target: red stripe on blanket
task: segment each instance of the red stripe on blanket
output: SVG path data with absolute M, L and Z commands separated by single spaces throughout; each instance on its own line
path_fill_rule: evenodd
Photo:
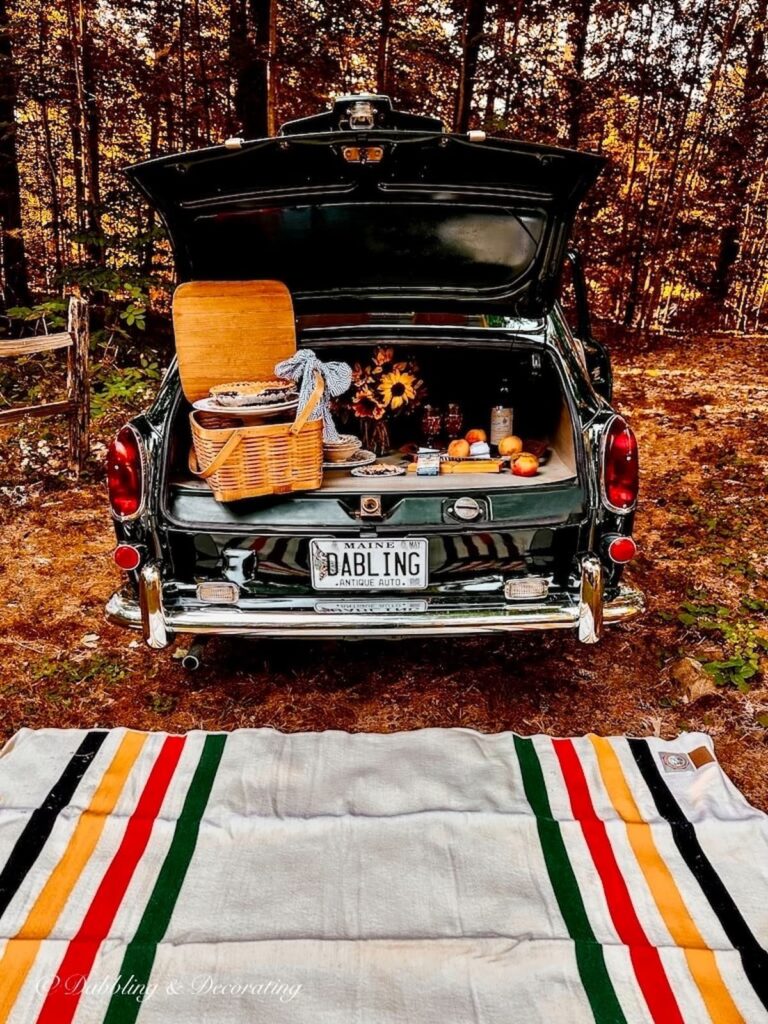
M 578 820 L 603 887 L 610 914 L 619 937 L 628 947 L 636 977 L 651 1014 L 656 1024 L 685 1024 L 657 949 L 650 944 L 635 911 L 630 894 L 614 854 L 604 822 L 597 816 L 578 755 L 572 741 L 567 739 L 553 739 L 552 743 L 559 761 L 568 793 L 574 818 Z
M 63 983 L 49 991 L 38 1017 L 38 1024 L 70 1024 L 82 993 L 82 985 L 69 986 L 63 981 L 68 978 L 88 978 L 101 943 L 107 936 L 135 870 L 147 846 L 155 820 L 158 815 L 183 749 L 185 740 L 184 736 L 169 736 L 165 740 L 148 778 L 136 807 L 130 818 L 122 840 L 98 888 L 79 930 L 69 944 L 57 974 Z

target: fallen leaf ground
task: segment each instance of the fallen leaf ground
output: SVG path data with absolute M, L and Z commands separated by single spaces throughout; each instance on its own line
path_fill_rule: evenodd
M 718 337 L 625 343 L 614 351 L 617 406 L 628 414 L 641 442 L 643 499 L 636 527 L 641 554 L 627 576 L 647 593 L 649 611 L 640 621 L 612 628 L 598 647 L 582 647 L 569 635 L 430 641 L 309 643 L 210 641 L 201 670 L 188 676 L 169 652 L 152 653 L 132 634 L 105 623 L 101 609 L 120 579 L 109 558 L 114 539 L 97 468 L 78 488 L 55 471 L 62 455 L 60 427 L 37 425 L 6 432 L 0 443 L 0 731 L 4 739 L 23 726 L 122 726 L 171 731 L 267 726 L 289 731 L 333 729 L 387 731 L 439 726 L 575 735 L 586 732 L 673 735 L 682 730 L 702 730 L 713 735 L 721 763 L 752 803 L 768 810 L 768 663 L 759 641 L 768 631 L 768 540 L 764 502 L 768 469 L 768 339 Z M 702 662 L 753 661 L 759 668 L 745 693 L 730 685 L 711 687 L 708 674 L 694 667 L 694 683 L 678 669 L 683 656 Z M 19 438 L 26 440 L 27 462 L 21 466 Z M 100 423 L 104 435 L 117 423 Z

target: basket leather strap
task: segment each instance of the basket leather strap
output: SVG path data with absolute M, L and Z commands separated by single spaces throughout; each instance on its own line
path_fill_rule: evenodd
M 299 432 L 304 426 L 312 413 L 316 408 L 324 392 L 324 379 L 318 371 L 315 375 L 315 383 L 313 391 L 305 406 L 290 428 L 290 432 L 294 434 Z
M 193 460 L 199 466 L 196 454 L 193 449 L 190 452 L 189 465 L 191 472 L 202 479 L 207 479 L 221 467 L 238 446 L 241 440 L 241 435 L 238 430 L 233 430 L 230 436 L 207 467 L 202 469 L 196 468 L 193 464 Z

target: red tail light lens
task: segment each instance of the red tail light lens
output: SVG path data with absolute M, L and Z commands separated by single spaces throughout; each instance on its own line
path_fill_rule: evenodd
M 122 428 L 109 447 L 107 458 L 107 479 L 110 504 L 115 515 L 122 519 L 136 515 L 142 505 L 143 484 L 143 466 L 138 437 L 132 429 L 126 426 Z
M 614 511 L 625 512 L 631 509 L 637 500 L 638 488 L 638 455 L 636 438 L 629 426 L 620 416 L 615 416 L 609 425 L 605 439 L 603 472 L 605 503 Z
M 625 564 L 632 560 L 637 552 L 637 546 L 634 540 L 630 537 L 616 537 L 608 544 L 608 555 L 613 562 L 619 564 Z
M 131 571 L 137 569 L 141 562 L 142 555 L 139 549 L 131 545 L 125 544 L 121 544 L 116 547 L 113 553 L 113 558 L 117 566 L 126 571 Z

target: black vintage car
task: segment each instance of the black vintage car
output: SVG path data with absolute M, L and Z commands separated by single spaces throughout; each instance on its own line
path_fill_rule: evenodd
M 229 139 L 223 145 L 137 164 L 126 172 L 161 216 L 171 240 L 179 281 L 284 281 L 293 297 L 298 343 L 326 359 L 360 360 L 381 344 L 417 360 L 437 402 L 457 401 L 468 425 L 487 426 L 493 393 L 508 379 L 517 435 L 538 441 L 550 456 L 536 476 L 525 479 L 506 473 L 421 476 L 411 473 L 378 481 L 329 472 L 318 490 L 221 504 L 188 470 L 189 407 L 173 364 L 152 407 L 120 430 L 108 458 L 109 495 L 118 541 L 114 557 L 127 578 L 106 605 L 109 620 L 141 630 L 149 646 L 162 649 L 177 633 L 281 637 L 355 637 L 466 634 L 542 629 L 575 629 L 583 643 L 596 642 L 603 624 L 629 619 L 643 610 L 642 595 L 621 583 L 622 571 L 636 551 L 631 535 L 637 495 L 637 448 L 632 430 L 611 406 L 611 363 L 591 334 L 583 275 L 567 239 L 577 208 L 604 163 L 598 155 L 486 137 L 484 133 L 449 134 L 432 118 L 396 112 L 386 97 L 363 95 L 340 98 L 329 112 L 286 124 L 275 139 Z M 328 582 L 317 570 L 317 546 L 353 566 L 342 587 Z M 354 555 L 389 551 L 385 584 L 365 575 L 354 577 Z M 576 311 L 569 324 L 561 303 L 563 271 L 569 264 Z

